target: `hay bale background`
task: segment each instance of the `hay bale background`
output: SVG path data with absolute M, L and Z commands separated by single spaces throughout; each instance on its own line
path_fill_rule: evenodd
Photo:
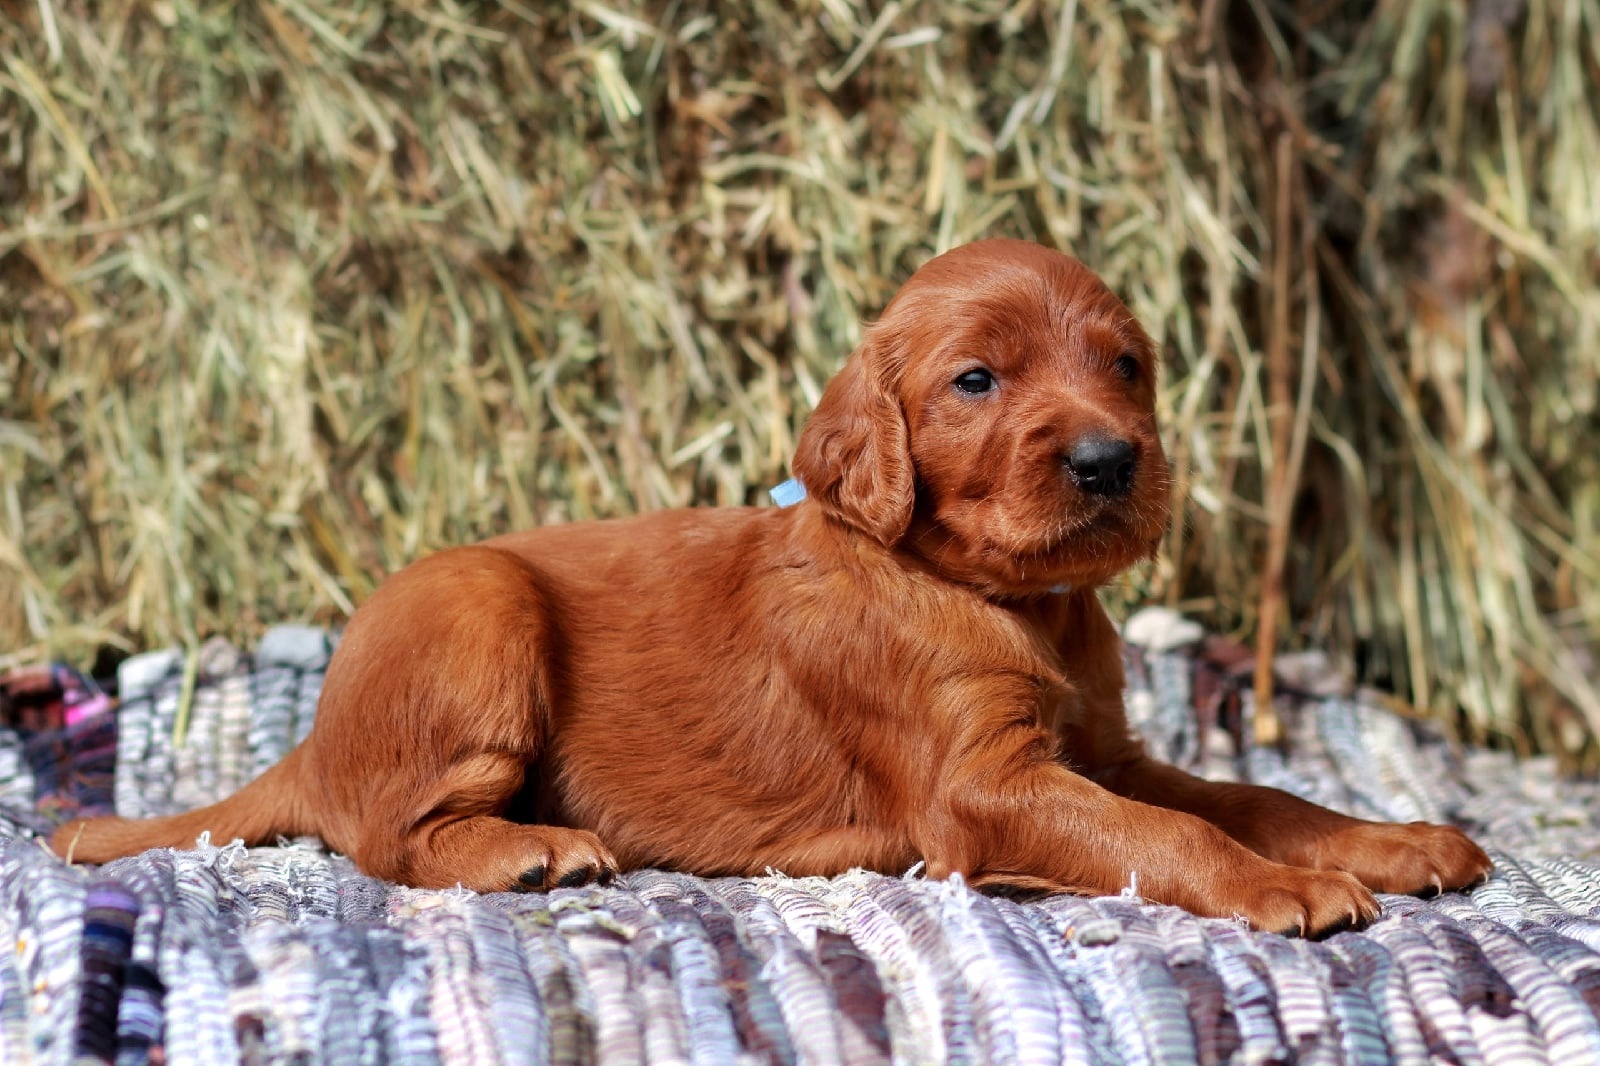
M 1583 0 L 1415 0 L 1358 5 L 1232 0 L 583 2 L 155 2 L 107 6 L 76 0 L 7 0 L 0 16 L 0 648 L 24 656 L 254 635 L 266 622 L 338 619 L 388 571 L 430 549 L 516 526 L 670 505 L 761 502 L 822 384 L 899 281 L 931 252 L 983 235 L 1024 235 L 1069 249 L 1104 273 L 1167 346 L 1166 431 L 1187 503 L 1164 560 L 1115 595 L 1179 603 L 1226 627 L 1250 631 L 1283 559 L 1279 637 L 1341 649 L 1367 678 L 1482 735 L 1581 753 L 1600 721 L 1593 652 L 1600 629 L 1600 130 L 1600 24 Z

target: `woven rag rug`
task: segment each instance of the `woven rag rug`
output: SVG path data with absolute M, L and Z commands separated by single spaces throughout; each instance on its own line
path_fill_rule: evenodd
M 1207 774 L 1266 782 L 1360 816 L 1457 822 L 1489 848 L 1498 866 L 1486 885 L 1431 900 L 1388 896 L 1374 925 L 1317 943 L 1286 939 L 1123 896 L 1019 901 L 976 894 L 962 884 L 855 872 L 834 878 L 705 879 L 647 870 L 610 885 L 524 895 L 412 890 L 370 879 L 310 839 L 250 850 L 218 840 L 193 851 L 157 851 L 95 869 L 66 867 L 43 848 L 38 835 L 77 812 L 155 815 L 207 803 L 245 784 L 307 733 L 333 638 L 315 629 L 274 629 L 251 656 L 214 643 L 194 657 L 154 652 L 123 664 L 116 705 L 64 668 L 13 690 L 0 752 L 0 1063 L 329 1063 L 648 1062 L 1488 1063 L 1600 1063 L 1600 788 L 1560 779 L 1546 763 L 1453 749 L 1425 728 L 1285 662 L 1287 753 L 1235 746 L 1249 695 L 1207 643 L 1173 637 L 1171 620 L 1141 647 L 1129 628 L 1129 710 L 1158 754 Z

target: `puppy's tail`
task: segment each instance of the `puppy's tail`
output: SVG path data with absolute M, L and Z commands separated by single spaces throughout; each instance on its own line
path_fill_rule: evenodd
M 299 773 L 303 749 L 302 745 L 238 792 L 213 805 L 180 814 L 143 820 L 109 817 L 71 820 L 51 834 L 51 849 L 70 862 L 99 864 L 159 847 L 192 849 L 201 833 L 209 831 L 214 844 L 224 845 L 239 837 L 248 845 L 267 843 L 279 837 L 316 832 L 301 793 Z

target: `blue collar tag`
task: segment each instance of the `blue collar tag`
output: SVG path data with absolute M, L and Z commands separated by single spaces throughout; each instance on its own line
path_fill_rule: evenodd
M 773 502 L 781 508 L 790 507 L 806 498 L 807 493 L 804 486 L 798 478 L 792 478 L 770 489 L 769 494 Z

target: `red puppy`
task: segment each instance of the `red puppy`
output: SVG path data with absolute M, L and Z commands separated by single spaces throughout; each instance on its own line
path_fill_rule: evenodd
M 68 823 L 52 839 L 58 853 L 96 863 L 156 846 L 190 847 L 200 832 L 255 843 L 312 832 L 373 875 L 413 885 L 501 891 L 608 880 L 616 870 L 660 865 L 703 874 L 833 874 L 856 866 L 897 873 L 924 859 L 930 876 L 1080 893 L 1115 893 L 1136 874 L 1142 895 L 1205 915 L 1242 916 L 1261 929 L 1322 933 L 1375 915 L 1371 889 L 1400 892 L 1463 887 L 1486 874 L 1488 857 L 1455 828 L 1363 823 L 1263 787 L 1208 783 L 1148 759 L 1124 719 L 1118 637 L 1094 590 L 1156 549 L 1168 517 L 1169 482 L 1154 416 L 1156 354 L 1149 336 L 1097 277 L 1073 259 L 1028 243 L 986 240 L 935 258 L 911 278 L 827 390 L 801 438 L 793 466 L 810 495 L 793 508 L 691 510 L 521 532 L 431 556 L 394 576 L 355 614 L 330 664 L 313 733 L 283 762 L 233 797 L 200 811 L 142 822 L 110 818 Z

